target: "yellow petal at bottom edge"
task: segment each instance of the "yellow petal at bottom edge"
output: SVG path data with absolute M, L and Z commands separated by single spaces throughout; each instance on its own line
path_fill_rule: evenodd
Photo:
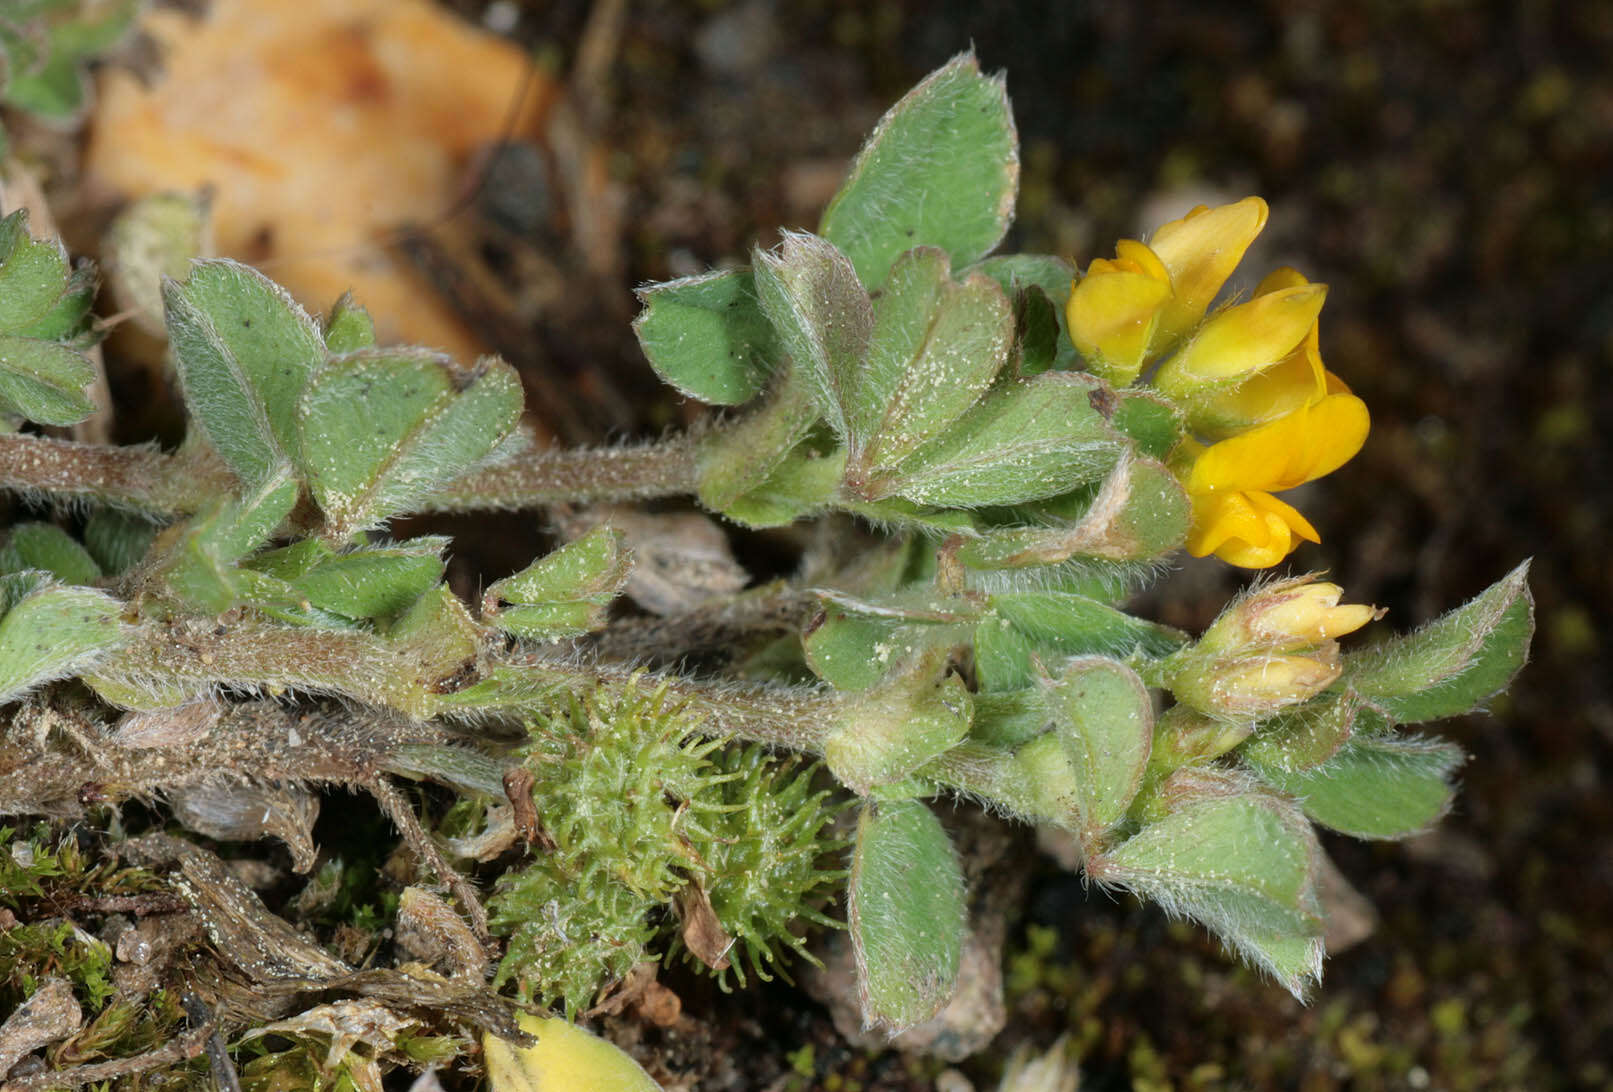
M 1249 568 L 1265 568 L 1277 564 L 1297 547 L 1299 540 L 1320 541 L 1318 533 L 1305 517 L 1290 505 L 1264 492 L 1230 492 L 1193 495 L 1194 523 L 1187 541 L 1188 552 L 1194 556 L 1205 556 L 1212 553 L 1231 564 Z
M 520 1048 L 489 1033 L 483 1035 L 483 1047 L 491 1092 L 661 1092 L 660 1087 L 630 1056 L 612 1044 L 563 1019 L 523 1013 L 518 1017 L 521 1029 L 537 1037 L 535 1046 Z

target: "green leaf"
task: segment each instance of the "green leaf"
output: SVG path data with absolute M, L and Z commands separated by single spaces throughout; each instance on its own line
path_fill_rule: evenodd
M 866 602 L 829 592 L 818 593 L 826 599 L 823 611 L 802 631 L 801 642 L 807 664 L 819 678 L 842 691 L 866 691 L 882 680 L 893 667 L 907 663 L 926 649 L 936 645 L 954 646 L 966 639 L 966 626 L 979 612 L 970 605 L 952 600 L 936 600 L 931 593 L 890 595 L 875 602 Z
M 974 569 L 989 570 L 1051 565 L 1079 557 L 1097 558 L 1109 561 L 1143 561 L 1162 556 L 1182 545 L 1189 528 L 1192 509 L 1178 479 L 1162 463 L 1122 454 L 1098 488 L 1015 510 L 1023 525 L 987 528 L 982 534 L 961 544 L 955 555 L 960 562 Z M 1073 507 L 1080 513 L 1072 520 L 1064 512 Z
M 167 530 L 154 547 L 161 557 L 154 574 L 176 597 L 204 611 L 219 613 L 239 604 L 244 596 L 243 581 L 258 589 L 258 599 L 263 599 L 266 577 L 234 568 L 236 562 L 269 540 L 293 509 L 298 495 L 298 484 L 286 465 L 278 473 L 241 497 L 218 500 L 186 523 Z
M 840 707 L 824 745 L 824 757 L 832 772 L 846 785 L 864 796 L 880 787 L 903 781 L 932 759 L 956 746 L 968 733 L 972 711 L 972 697 L 957 675 L 946 674 L 947 648 L 921 647 L 907 663 L 895 666 L 875 688 L 848 697 Z
M 1034 285 L 1017 290 L 1013 296 L 1014 318 L 1014 333 L 1011 360 L 1014 373 L 1021 376 L 1035 375 L 1052 369 L 1055 365 L 1060 344 L 1057 319 L 1051 302 L 1040 288 Z
M 76 349 L 85 349 L 98 342 L 102 334 L 89 326 L 90 313 L 99 285 L 99 279 L 95 266 L 86 260 L 81 260 L 68 277 L 56 302 L 43 316 L 15 332 L 25 337 L 63 344 Z
M 864 285 L 879 286 L 898 255 L 916 246 L 936 246 L 950 253 L 954 264 L 961 267 L 982 257 L 1000 242 L 1011 221 L 1019 174 L 1018 141 L 1003 81 L 982 76 L 973 54 L 960 54 L 925 79 L 885 114 L 854 162 L 847 179 L 824 213 L 819 232 L 847 253 Z
M 1267 721 L 1240 748 L 1239 753 L 1246 763 L 1261 773 L 1264 780 L 1275 784 L 1267 773 L 1279 771 L 1290 777 L 1324 764 L 1345 745 L 1354 731 L 1360 708 L 1360 702 L 1347 692 L 1324 695 Z
M 990 600 L 995 611 L 1045 649 L 1064 655 L 1103 655 L 1122 658 L 1137 654 L 1153 658 L 1169 655 L 1188 642 L 1185 633 L 1136 617 L 1094 599 L 1071 592 L 1052 590 L 995 593 Z
M 1145 390 L 1134 389 L 1116 393 L 1111 423 L 1118 431 L 1132 439 L 1138 452 L 1145 457 L 1157 460 L 1165 460 L 1182 439 L 1183 425 L 1177 411 L 1164 399 Z
M 5 217 L 3 234 L 0 234 L 0 332 L 19 332 L 44 318 L 56 305 L 67 285 L 68 275 L 67 254 L 58 240 L 35 240 L 28 234 L 28 211 L 19 209 Z
M 1071 655 L 1101 655 L 1124 658 L 1136 655 L 1155 658 L 1170 654 L 1185 644 L 1186 636 L 1177 631 L 1133 616 L 1079 593 L 1051 589 L 994 593 L 991 599 L 993 610 L 982 619 L 975 633 L 976 664 L 983 689 L 1010 690 L 1029 685 L 1036 674 L 1035 662 Z
M 94 404 L 84 389 L 94 380 L 94 368 L 86 357 L 63 345 L 19 336 L 0 335 L 0 411 L 16 413 L 30 420 L 44 424 L 65 426 L 78 422 L 94 411 Z
M 288 581 L 292 589 L 317 609 L 355 620 L 388 618 L 407 608 L 442 579 L 444 565 L 442 554 L 450 540 L 436 536 L 418 538 L 397 545 L 364 547 L 337 554 Z
M 1167 912 L 1192 917 L 1212 929 L 1235 951 L 1268 971 L 1296 996 L 1303 998 L 1308 980 L 1319 978 L 1322 954 L 1320 909 L 1315 889 L 1319 857 L 1312 830 L 1290 805 L 1277 798 L 1244 788 L 1209 771 L 1181 770 L 1167 784 L 1167 796 L 1175 795 L 1175 809 L 1111 850 L 1088 861 L 1087 872 L 1100 883 L 1118 883 L 1160 904 Z
M 1026 633 L 1016 627 L 1000 614 L 994 612 L 985 616 L 974 632 L 975 670 L 979 687 L 983 692 L 1016 691 L 1028 686 L 1035 677 L 1039 656 L 1039 648 Z
M 633 560 L 621 534 L 605 524 L 543 557 L 519 573 L 490 585 L 484 598 L 483 617 L 501 629 L 531 639 L 548 640 L 579 635 L 603 626 L 607 605 L 618 595 L 631 573 Z
M 829 504 L 843 477 L 846 454 L 844 447 L 824 453 L 814 443 L 804 443 L 776 465 L 766 477 L 744 494 L 733 499 L 723 511 L 724 516 L 741 525 L 754 528 L 783 526 L 817 513 Z
M 1116 661 L 1100 657 L 1083 657 L 1071 661 L 1055 676 L 1041 683 L 1056 733 L 1072 766 L 1078 795 L 1073 799 L 1077 829 L 1095 836 L 1121 820 L 1140 786 L 1152 744 L 1153 732 L 1152 701 L 1145 686 L 1133 670 Z
M 1074 267 L 1064 259 L 1050 255 L 1016 254 L 989 257 L 970 267 L 970 271 L 977 271 L 997 281 L 1009 298 L 1017 300 L 1032 294 L 1030 290 L 1039 289 L 1044 302 L 1050 306 L 1056 340 L 1052 359 L 1046 366 L 1062 370 L 1073 370 L 1080 361 L 1068 333 L 1065 313 L 1075 274 Z M 1022 360 L 1019 374 L 1029 375 L 1044 369 L 1040 365 L 1027 369 Z
M 0 89 L 10 105 L 55 123 L 76 121 L 87 98 L 87 82 L 81 69 L 85 61 L 113 46 L 128 31 L 141 7 L 139 0 L 114 0 L 101 3 L 75 5 L 70 11 L 51 10 L 51 6 L 16 3 L 8 15 L 21 20 L 33 19 L 32 25 L 25 28 L 41 40 L 42 50 L 28 50 L 7 86 L 0 72 Z M 6 34 L 0 43 L 10 48 L 19 38 Z
M 435 695 L 450 694 L 474 682 L 478 677 L 477 666 L 484 630 L 471 616 L 465 604 L 445 586 L 439 585 L 417 598 L 387 629 L 388 640 L 404 655 L 407 662 L 423 672 L 419 680 L 424 691 Z
M 374 347 L 377 342 L 373 320 L 367 310 L 355 303 L 349 293 L 344 293 L 333 306 L 323 326 L 323 335 L 326 347 L 333 354 L 346 353 Z
M 841 439 L 847 436 L 850 392 L 865 365 L 874 323 L 872 303 L 847 258 L 828 241 L 808 233 L 786 232 L 777 252 L 755 252 L 755 284 L 761 306 L 793 364 L 793 373 L 813 405 Z
M 0 552 L 0 570 L 14 572 L 33 569 L 47 572 L 65 584 L 83 585 L 95 583 L 102 575 L 100 567 L 80 543 L 54 524 L 30 522 L 15 525 Z
M 1344 683 L 1367 703 L 1395 723 L 1418 723 L 1469 712 L 1506 687 L 1526 660 L 1534 626 L 1532 598 L 1526 583 L 1527 561 L 1470 602 L 1416 631 L 1347 657 Z
M 298 399 L 311 373 L 327 355 L 317 326 L 283 289 L 249 267 L 225 259 L 195 262 L 185 283 L 165 282 L 164 297 L 169 337 L 188 409 L 217 451 L 248 487 L 272 477 L 295 449 Z M 361 420 L 369 414 L 350 412 L 350 416 Z
M 850 456 L 847 475 L 848 487 L 871 501 L 886 495 L 881 478 L 919 447 L 945 431 L 987 390 L 1007 359 L 1013 332 L 1013 316 L 1007 300 L 993 280 L 977 274 L 960 283 L 949 278 L 947 254 L 929 247 L 913 250 L 898 258 L 875 303 L 873 331 L 865 362 L 843 375 L 841 392 Z
M 955 989 L 968 923 L 964 880 L 954 848 L 939 821 L 923 802 L 908 800 L 866 805 L 860 812 L 849 884 L 849 929 L 858 967 L 858 984 L 864 1022 L 897 1032 L 928 1020 L 946 1004 Z
M 348 537 L 417 507 L 438 486 L 462 474 L 494 450 L 517 423 L 522 409 L 522 387 L 512 368 L 494 358 L 465 371 L 443 356 L 418 349 L 366 350 L 332 358 L 308 383 L 298 412 L 299 461 L 334 539 Z
M 78 673 L 120 643 L 124 635 L 118 618 L 123 605 L 109 596 L 93 589 L 61 585 L 42 573 L 30 572 L 0 577 L 0 604 L 6 609 L 0 620 L 0 704 L 13 700 L 40 684 Z
M 24 337 L 0 335 L 0 411 L 16 413 L 30 420 L 49 425 L 67 426 L 82 420 L 94 411 L 94 404 L 85 389 L 95 378 L 94 367 L 85 356 L 63 345 Z
M 1279 764 L 1266 764 L 1245 753 L 1244 759 L 1266 783 L 1297 798 L 1307 815 L 1319 824 L 1356 837 L 1371 839 L 1399 839 L 1425 830 L 1444 815 L 1455 792 L 1450 778 L 1466 759 L 1460 748 L 1450 743 L 1423 738 L 1373 734 L 1355 736 L 1323 765 L 1292 770 Z
M 778 339 L 758 301 L 754 276 L 750 270 L 726 270 L 648 286 L 636 292 L 644 307 L 633 327 L 647 359 L 661 379 L 684 395 L 713 405 L 738 405 L 758 395 L 783 357 Z
M 1092 403 L 1096 382 L 1085 376 L 1051 371 L 1031 378 L 1010 380 L 991 391 L 944 435 L 925 445 L 902 463 L 890 491 L 919 504 L 964 508 L 1018 504 L 1062 494 L 1103 477 L 1113 466 L 1125 447 Z
M 84 545 L 104 573 L 115 576 L 125 572 L 144 558 L 157 532 L 157 528 L 145 518 L 112 508 L 98 508 L 90 516 L 85 525 L 83 537 Z

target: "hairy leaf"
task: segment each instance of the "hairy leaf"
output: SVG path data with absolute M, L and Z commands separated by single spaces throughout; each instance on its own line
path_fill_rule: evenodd
M 1533 603 L 1527 584 L 1527 561 L 1466 605 L 1452 611 L 1414 633 L 1398 637 L 1347 657 L 1344 683 L 1393 722 L 1417 723 L 1469 712 L 1506 687 L 1525 662 L 1533 632 Z
M 1180 771 L 1174 776 L 1207 779 L 1204 785 L 1183 788 L 1171 812 L 1088 864 L 1088 871 L 1101 882 L 1121 884 L 1172 912 L 1195 918 L 1212 929 L 1234 950 L 1267 970 L 1295 995 L 1302 997 L 1309 980 L 1319 977 L 1322 953 L 1320 909 L 1314 888 L 1319 856 L 1312 831 L 1289 803 L 1228 781 L 1216 784 L 1211 773 Z
M 847 411 L 852 388 L 865 365 L 874 323 L 873 308 L 848 259 L 828 241 L 808 233 L 786 232 L 778 251 L 755 253 L 755 283 L 761 306 L 793 364 L 794 375 L 817 410 L 842 439 L 848 434 Z
M 251 268 L 229 260 L 196 261 L 186 282 L 166 281 L 164 292 L 169 338 L 189 411 L 216 450 L 249 488 L 274 475 L 296 449 L 297 401 L 311 373 L 326 357 L 318 327 L 284 290 Z
M 14 700 L 37 685 L 78 672 L 118 645 L 124 636 L 118 619 L 123 605 L 111 597 L 93 589 L 62 585 L 39 571 L 0 576 L 0 607 L 5 608 L 0 620 L 0 704 Z
M 642 350 L 660 378 L 684 395 L 713 405 L 738 405 L 758 395 L 782 358 L 778 340 L 757 298 L 754 275 L 748 270 L 725 270 L 639 288 L 637 295 L 645 308 L 633 324 Z
M 488 359 L 466 371 L 436 353 L 413 349 L 366 350 L 335 357 L 308 384 L 298 413 L 299 460 L 334 538 L 347 537 L 413 509 L 438 486 L 462 474 L 494 450 L 515 425 L 522 409 L 522 388 L 512 368 L 500 361 Z
M 955 988 L 967 926 L 964 878 L 949 838 L 926 804 L 908 800 L 865 805 L 859 817 L 849 888 L 849 927 L 856 960 L 864 1023 L 899 1031 L 930 1019 L 947 1001 Z
M 915 246 L 935 246 L 947 251 L 958 267 L 977 260 L 999 244 L 1012 218 L 1019 176 L 1018 139 L 1002 79 L 983 76 L 972 53 L 964 53 L 930 75 L 886 113 L 855 160 L 847 180 L 825 210 L 819 232 L 848 254 L 863 285 L 880 286 L 898 255 Z
M 1007 299 L 991 279 L 977 275 L 956 283 L 949 276 L 947 254 L 926 246 L 899 257 L 875 303 L 873 332 L 865 364 L 845 374 L 842 394 L 851 454 L 847 484 L 871 500 L 884 495 L 881 478 L 920 446 L 946 430 L 986 391 L 1008 358 L 1014 320 Z
M 1095 381 L 1083 375 L 1051 372 L 1006 382 L 991 391 L 942 436 L 920 448 L 901 464 L 891 491 L 919 504 L 963 508 L 1018 504 L 1062 494 L 1105 476 L 1124 450 L 1124 444 L 1093 405 Z

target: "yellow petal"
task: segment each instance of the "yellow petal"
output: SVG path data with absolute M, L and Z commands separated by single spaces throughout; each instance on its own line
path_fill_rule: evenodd
M 482 1039 L 491 1092 L 660 1092 L 660 1087 L 631 1057 L 612 1044 L 560 1018 L 548 1018 L 524 1012 L 518 1017 L 521 1029 L 537 1037 L 535 1046 L 519 1048 L 487 1032 Z
M 1219 491 L 1282 491 L 1326 475 L 1354 456 L 1364 443 L 1371 423 L 1365 403 L 1351 394 L 1335 394 L 1269 423 L 1209 446 L 1194 462 L 1186 487 L 1191 494 Z
M 1255 292 L 1256 296 L 1262 295 L 1288 288 L 1306 285 L 1310 283 L 1306 277 L 1294 268 L 1285 266 L 1274 270 L 1263 278 Z
M 1181 219 L 1162 225 L 1148 243 L 1169 273 L 1175 296 L 1160 320 L 1159 337 L 1174 340 L 1195 326 L 1266 222 L 1269 208 L 1260 197 L 1254 196 L 1211 210 L 1200 207 Z
M 1301 346 L 1315 326 L 1326 295 L 1326 285 L 1310 284 L 1283 289 L 1219 311 L 1178 353 L 1164 364 L 1153 382 L 1161 391 L 1173 397 L 1191 396 L 1206 386 L 1233 382 L 1270 368 Z
M 1188 539 L 1188 551 L 1196 557 L 1212 553 L 1231 564 L 1249 568 L 1265 568 L 1277 564 L 1296 548 L 1299 540 L 1320 541 L 1315 528 L 1293 507 L 1266 493 L 1256 492 L 1194 496 L 1194 524 Z
M 1186 545 L 1190 555 L 1202 557 L 1216 552 L 1230 541 L 1253 543 L 1262 548 L 1271 545 L 1272 528 L 1241 491 L 1232 493 L 1192 494 L 1193 520 Z
M 1344 590 L 1333 583 L 1317 582 L 1277 590 L 1263 598 L 1257 595 L 1250 603 L 1248 628 L 1252 638 L 1266 645 L 1271 651 L 1284 652 L 1318 645 L 1355 631 L 1379 616 L 1376 607 L 1363 604 L 1339 604 Z
M 1116 261 L 1125 263 L 1136 271 L 1145 273 L 1153 279 L 1169 285 L 1171 280 L 1169 272 L 1160 258 L 1150 247 L 1136 240 L 1122 239 L 1116 245 Z
M 1068 325 L 1076 348 L 1102 377 L 1117 385 L 1129 384 L 1140 373 L 1161 307 L 1169 297 L 1170 285 L 1145 273 L 1115 270 L 1090 272 L 1073 286 L 1067 308 Z
M 1276 420 L 1321 399 L 1330 390 L 1320 357 L 1307 342 L 1276 365 L 1257 374 L 1233 388 L 1219 392 L 1190 411 L 1190 423 L 1200 432 L 1211 437 L 1222 438 Z

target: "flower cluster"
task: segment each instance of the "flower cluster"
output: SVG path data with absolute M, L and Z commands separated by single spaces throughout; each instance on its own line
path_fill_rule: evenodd
M 1257 196 L 1214 209 L 1200 207 L 1159 229 L 1150 241 L 1121 240 L 1114 259 L 1095 259 L 1073 286 L 1066 313 L 1073 341 L 1094 373 L 1117 385 L 1130 385 L 1157 362 L 1151 384 L 1181 407 L 1192 435 L 1181 444 L 1170 459 L 1193 503 L 1193 526 L 1186 546 L 1196 557 L 1213 553 L 1235 565 L 1259 569 L 1277 564 L 1303 540 L 1320 541 L 1315 528 L 1296 509 L 1272 495 L 1324 476 L 1356 455 L 1370 427 L 1366 405 L 1321 363 L 1317 325 L 1327 289 L 1284 267 L 1266 277 L 1248 301 L 1225 306 L 1206 318 L 1206 310 L 1265 223 L 1268 206 Z

